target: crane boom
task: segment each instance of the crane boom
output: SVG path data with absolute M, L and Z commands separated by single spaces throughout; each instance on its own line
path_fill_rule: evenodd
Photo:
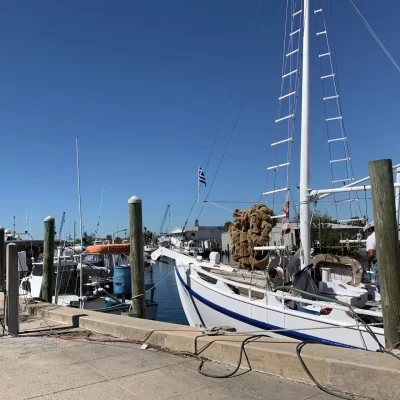
M 161 224 L 159 232 L 159 236 L 160 235 L 162 234 L 165 227 L 165 223 L 168 215 L 169 213 L 170 208 L 170 204 L 168 204 L 165 211 Z

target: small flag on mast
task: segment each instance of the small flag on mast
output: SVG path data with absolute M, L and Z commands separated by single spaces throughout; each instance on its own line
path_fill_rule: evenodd
M 198 177 L 199 183 L 203 183 L 206 187 L 206 179 L 204 173 L 201 168 L 200 166 L 198 172 Z

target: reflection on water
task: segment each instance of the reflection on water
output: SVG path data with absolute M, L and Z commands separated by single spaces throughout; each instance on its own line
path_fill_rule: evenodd
M 155 285 L 163 279 L 165 279 L 156 287 L 155 292 L 154 299 L 158 304 L 157 319 L 158 321 L 189 325 L 182 307 L 177 287 L 172 261 L 168 263 L 161 260 L 152 266 L 152 268 L 146 268 L 145 277 L 146 283 L 150 283 L 152 281 Z

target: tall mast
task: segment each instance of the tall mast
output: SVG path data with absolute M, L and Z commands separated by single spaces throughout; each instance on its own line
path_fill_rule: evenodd
M 303 13 L 303 45 L 302 68 L 302 107 L 301 130 L 301 150 L 300 173 L 300 237 L 302 250 L 301 255 L 301 267 L 302 269 L 311 263 L 311 257 L 310 250 L 311 246 L 310 227 L 310 216 L 309 193 L 310 186 L 309 177 L 309 96 L 310 92 L 309 83 L 309 45 L 310 40 L 309 36 L 310 18 L 310 0 L 304 0 Z
M 80 308 L 83 308 L 83 260 L 82 256 L 83 248 L 83 228 L 82 215 L 81 196 L 80 177 L 79 154 L 78 137 L 76 137 L 76 155 L 77 167 L 78 189 L 78 194 L 79 214 L 79 218 L 81 242 L 80 263 L 80 289 L 79 302 Z

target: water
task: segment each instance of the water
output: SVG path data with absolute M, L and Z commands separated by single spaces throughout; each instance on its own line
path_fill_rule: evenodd
M 173 269 L 173 260 L 167 261 L 161 260 L 152 266 L 152 278 L 150 268 L 146 268 L 145 273 L 145 279 L 146 283 L 152 282 L 156 284 L 165 278 L 156 288 L 155 291 L 154 300 L 158 303 L 157 320 L 159 321 L 179 324 L 188 325 L 188 322 L 181 304 L 176 282 L 175 275 Z M 226 256 L 221 256 L 221 262 L 230 265 L 234 265 L 233 259 Z
M 163 279 L 165 279 L 155 288 L 154 300 L 158 303 L 157 320 L 159 321 L 179 324 L 188 325 L 188 322 L 181 304 L 176 282 L 172 261 L 168 263 L 161 260 L 152 266 L 152 274 L 150 269 L 146 267 L 145 278 L 146 284 L 152 281 L 155 285 Z

